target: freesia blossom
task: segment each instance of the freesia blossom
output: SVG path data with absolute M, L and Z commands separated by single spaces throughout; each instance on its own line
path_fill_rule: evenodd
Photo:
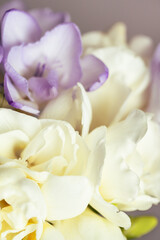
M 118 123 L 111 125 L 108 129 L 108 137 L 106 140 L 106 156 L 102 172 L 101 180 L 99 186 L 99 191 L 104 200 L 111 203 L 115 203 L 118 208 L 125 211 L 142 210 L 148 210 L 153 204 L 157 204 L 160 200 L 158 184 L 160 176 L 160 153 L 159 149 L 160 143 L 160 134 L 159 127 L 151 118 L 141 111 L 136 110 L 132 113 L 124 120 Z M 103 211 L 100 202 L 100 196 L 99 198 L 95 196 L 95 200 L 92 202 L 92 206 Z
M 92 106 L 93 116 L 91 127 L 91 129 L 104 124 L 108 126 L 112 123 L 120 120 L 127 116 L 130 111 L 137 108 L 143 109 L 147 106 L 148 102 L 148 98 L 150 79 L 149 69 L 147 64 L 141 56 L 148 58 L 150 57 L 152 51 L 153 45 L 152 41 L 146 37 L 146 40 L 143 38 L 142 43 L 139 38 L 133 40 L 131 45 L 135 47 L 137 42 L 137 48 L 143 48 L 138 46 L 138 44 L 144 46 L 143 53 L 139 53 L 138 50 L 135 53 L 134 48 L 127 44 L 126 37 L 126 30 L 124 24 L 117 24 L 108 32 L 110 33 L 104 34 L 99 32 L 89 33 L 83 36 L 84 55 L 90 53 L 102 60 L 108 67 L 110 72 L 109 77 L 107 81 L 102 87 L 97 90 L 93 92 L 87 92 Z M 143 40 L 146 42 L 146 44 L 143 43 Z M 149 43 L 147 44 L 147 38 Z
M 90 201 L 92 194 L 92 184 L 85 174 L 90 154 L 95 150 L 94 149 L 90 150 L 82 138 L 74 130 L 68 123 L 59 121 L 41 120 L 9 110 L 1 109 L 0 112 L 1 132 L 0 136 L 2 143 L 0 149 L 0 156 L 9 159 L 20 159 L 20 162 L 25 162 L 28 168 L 31 170 L 39 172 L 48 172 L 50 174 L 42 187 L 43 194 L 48 206 L 48 220 L 52 220 L 63 219 L 73 217 L 81 213 Z
M 87 90 L 91 91 L 100 87 L 105 82 L 108 77 L 108 70 L 104 63 L 95 57 L 93 56 L 87 56 L 81 59 L 80 58 L 82 50 L 80 33 L 78 27 L 72 23 L 66 23 L 68 18 L 60 15 L 53 14 L 48 10 L 33 10 L 28 13 L 18 10 L 13 9 L 6 12 L 2 20 L 1 29 L 1 40 L 4 54 L 3 58 L 3 62 L 5 70 L 4 87 L 5 96 L 8 102 L 11 106 L 34 114 L 38 114 L 49 100 L 55 99 L 61 91 L 72 87 L 78 83 L 76 82 L 81 82 Z M 40 15 L 44 16 L 45 21 L 39 21 Z M 91 66 L 94 70 L 92 73 L 90 70 Z M 51 21 L 52 14 L 54 19 Z M 63 40 L 65 35 L 66 41 Z M 65 24 L 59 24 L 63 22 Z

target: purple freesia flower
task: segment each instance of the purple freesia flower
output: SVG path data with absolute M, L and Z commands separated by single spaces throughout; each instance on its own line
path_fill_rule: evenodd
M 149 102 L 148 104 L 147 111 L 154 113 L 154 117 L 157 122 L 160 123 L 160 44 L 159 44 L 156 49 L 153 55 L 153 57 L 151 63 L 151 78 L 150 95 Z
M 75 24 L 71 23 L 58 24 L 64 21 L 68 21 L 68 16 L 61 14 L 53 16 L 51 11 L 47 9 L 41 11 L 46 18 L 41 25 L 38 22 L 40 12 L 37 10 L 31 11 L 34 16 L 22 11 L 13 9 L 6 12 L 2 20 L 1 35 L 1 40 L 5 56 L 3 60 L 5 69 L 4 86 L 5 97 L 10 105 L 14 107 L 30 113 L 37 114 L 42 110 L 46 103 L 52 99 L 57 97 L 58 93 L 65 89 L 70 88 L 77 84 L 77 82 L 81 82 L 88 91 L 94 90 L 100 87 L 106 80 L 108 76 L 108 70 L 104 64 L 94 56 L 88 56 L 82 59 L 80 57 L 82 51 L 81 36 L 79 30 Z M 53 20 L 51 25 L 49 18 Z M 49 29 L 44 35 L 42 33 Z

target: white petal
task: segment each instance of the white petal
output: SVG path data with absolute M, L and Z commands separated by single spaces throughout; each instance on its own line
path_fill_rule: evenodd
M 104 200 L 99 193 L 98 188 L 96 192 L 95 192 L 90 204 L 95 209 L 101 214 L 108 220 L 112 222 L 114 224 L 120 227 L 127 229 L 131 226 L 131 223 L 129 217 L 124 212 L 120 211 L 119 210 L 117 207 L 110 203 Z
M 130 42 L 129 45 L 130 48 L 139 55 L 143 58 L 148 59 L 146 58 L 150 58 L 153 52 L 154 45 L 153 41 L 150 37 L 143 35 L 139 35 L 134 37 L 133 37 Z
M 28 144 L 29 140 L 28 136 L 21 131 L 19 130 L 14 130 L 12 131 L 0 134 L 0 143 L 1 141 L 0 148 L 0 156 L 2 157 L 11 158 L 9 159 L 19 158 L 20 156 L 20 154 L 27 144 Z
M 88 96 L 90 100 L 92 108 L 93 115 L 92 118 L 91 129 L 93 129 L 99 126 L 104 125 L 108 126 L 113 120 L 115 117 L 117 113 L 121 108 L 128 97 L 130 91 L 131 90 L 122 83 L 119 83 L 116 79 L 112 79 L 112 81 L 107 81 L 102 87 L 97 90 L 92 92 L 88 92 Z
M 51 221 L 52 220 L 60 220 L 74 217 L 82 213 L 85 209 L 89 203 L 92 195 L 92 188 L 87 178 L 78 176 L 53 176 L 52 174 L 44 184 L 42 187 L 42 191 L 44 196 L 47 207 L 47 220 Z
M 33 137 L 35 133 L 39 130 L 40 130 L 40 123 L 38 119 L 27 115 L 25 114 L 19 113 L 15 111 L 1 108 L 0 111 L 0 133 L 3 133 L 15 130 L 20 130 L 26 134 L 29 138 Z
M 87 171 L 86 175 L 91 181 L 94 186 L 95 187 L 100 184 L 101 174 L 102 176 L 102 170 L 104 163 L 104 162 L 106 155 L 106 130 L 108 130 L 104 127 L 99 127 L 91 132 L 86 138 L 87 145 L 88 145 L 91 151 L 91 153 L 88 160 Z
M 63 234 L 62 236 L 61 233 L 58 231 L 57 230 L 53 225 L 52 227 L 49 223 L 45 222 L 44 225 L 44 227 L 42 235 L 40 239 L 41 240 L 64 240 Z
M 144 113 L 138 110 L 136 110 L 129 115 L 126 120 L 120 122 L 112 125 L 108 130 L 107 149 L 107 155 L 104 166 L 101 184 L 100 189 L 101 194 L 103 195 L 104 199 L 109 200 L 117 199 L 125 201 L 131 201 L 136 197 L 139 190 L 139 179 L 136 173 L 131 170 L 126 161 L 127 157 L 135 151 L 136 147 L 136 143 L 143 137 L 146 132 L 147 128 L 147 121 L 146 117 Z
M 40 117 L 41 118 L 46 118 L 62 120 L 68 121 L 73 127 L 81 132 L 84 137 L 89 131 L 92 116 L 92 112 L 90 103 L 87 95 L 82 85 L 80 83 L 72 89 L 65 91 L 55 99 L 48 104 L 43 111 Z
M 123 235 L 120 229 L 113 224 L 108 221 L 100 216 L 92 212 L 91 210 L 87 209 L 84 213 L 77 217 L 69 220 L 62 221 L 55 223 L 55 227 L 60 231 L 61 231 L 64 236 L 65 240 L 107 240 L 105 239 L 112 240 L 124 240 L 126 239 Z

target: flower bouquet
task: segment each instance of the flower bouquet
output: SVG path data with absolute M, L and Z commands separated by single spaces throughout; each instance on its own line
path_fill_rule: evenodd
M 158 204 L 160 200 L 160 132 L 159 100 L 160 70 L 160 49 L 159 45 L 153 54 L 153 41 L 148 36 L 136 36 L 128 43 L 126 39 L 126 26 L 122 23 L 116 23 L 107 33 L 97 32 L 90 32 L 81 36 L 80 30 L 71 20 L 67 13 L 56 13 L 47 8 L 27 11 L 22 2 L 18 1 L 13 1 L 1 7 L 0 14 L 1 21 L 0 62 L 0 99 L 1 103 L 0 114 L 0 240 L 121 240 L 137 238 L 151 231 L 157 224 L 157 218 L 150 216 L 131 217 L 129 212 L 138 210 L 143 211 L 148 210 L 154 204 Z

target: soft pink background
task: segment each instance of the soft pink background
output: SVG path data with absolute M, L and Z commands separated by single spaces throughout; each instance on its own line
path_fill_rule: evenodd
M 28 5 L 29 8 L 36 7 L 50 7 L 56 11 L 66 11 L 70 13 L 73 21 L 77 23 L 80 28 L 82 32 L 93 30 L 106 30 L 114 23 L 118 21 L 123 21 L 127 24 L 128 28 L 128 36 L 130 37 L 136 34 L 145 34 L 151 36 L 157 44 L 160 40 L 160 0 L 24 0 Z M 158 226 L 153 232 L 139 239 L 143 240 L 159 240 L 160 230 Z M 160 206 L 156 206 L 158 207 L 154 207 L 146 213 L 145 211 L 144 214 L 152 214 L 160 218 Z M 0 0 L 0 5 L 8 1 Z M 143 214 L 138 212 L 137 212 L 137 214 Z

